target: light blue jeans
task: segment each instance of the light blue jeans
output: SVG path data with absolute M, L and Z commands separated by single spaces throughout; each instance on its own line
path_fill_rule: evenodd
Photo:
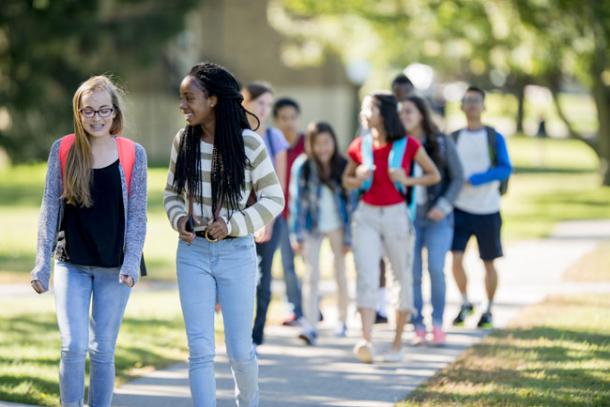
M 119 283 L 119 268 L 107 268 L 75 265 L 67 262 L 56 261 L 54 271 L 54 292 L 56 304 L 57 318 L 61 338 L 60 391 L 62 407 L 84 406 L 85 364 L 87 350 L 91 359 L 89 394 L 88 398 L 90 407 L 110 407 L 112 399 L 115 376 L 114 353 L 117 337 L 131 289 L 125 285 Z M 90 319 L 90 302 L 92 306 Z
M 257 260 L 254 241 L 252 236 L 211 243 L 197 236 L 191 246 L 180 240 L 177 252 L 177 275 L 181 305 L 184 317 L 189 348 L 189 377 L 192 397 L 195 407 L 207 407 L 216 406 L 216 387 L 214 371 L 215 342 L 214 327 L 214 310 L 217 297 L 221 306 L 224 323 L 224 332 L 227 351 L 235 383 L 236 402 L 239 407 L 258 406 L 259 398 L 257 361 L 251 337 L 257 274 Z
M 422 251 L 425 246 L 427 250 L 428 268 L 431 283 L 432 321 L 434 326 L 442 327 L 446 292 L 444 268 L 446 255 L 450 248 L 453 237 L 453 212 L 437 222 L 421 217 L 417 217 L 414 223 L 416 236 L 415 241 L 415 249 L 413 267 L 413 290 L 415 311 L 412 321 L 416 328 L 424 328 L 422 310 L 423 306 L 422 289 Z

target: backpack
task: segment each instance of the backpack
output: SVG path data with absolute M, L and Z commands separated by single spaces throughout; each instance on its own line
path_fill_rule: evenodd
M 132 140 L 122 137 L 115 137 L 118 151 L 119 160 L 119 164 L 122 168 L 125 175 L 125 179 L 128 195 L 130 191 L 132 174 L 135 163 L 135 144 Z M 61 138 L 59 146 L 59 157 L 61 169 L 61 178 L 63 176 L 67 162 L 68 155 L 71 148 L 75 144 L 76 137 L 74 133 L 71 133 Z M 140 273 L 143 277 L 147 275 L 147 271 L 144 259 L 144 255 L 142 255 L 140 265 Z M 61 218 L 58 223 L 58 229 L 61 224 Z M 63 214 L 59 216 L 63 217 Z
M 117 137 L 115 138 L 117 145 L 120 166 L 123 168 L 128 193 L 129 193 L 131 184 L 131 178 L 135 161 L 135 144 L 132 140 L 122 137 Z M 75 134 L 72 133 L 61 138 L 59 148 L 59 156 L 61 168 L 61 175 L 63 176 L 67 162 L 68 153 L 75 141 Z
M 391 169 L 401 168 L 404 156 L 406 152 L 408 141 L 408 135 L 392 142 L 392 147 L 388 159 L 388 167 Z M 362 136 L 361 152 L 363 164 L 370 168 L 374 166 L 373 147 L 373 141 L 370 133 Z M 415 217 L 416 205 L 413 196 L 413 188 L 407 188 L 399 182 L 395 182 L 394 186 L 404 198 L 409 211 L 409 217 L 413 220 Z M 363 182 L 360 195 L 369 190 L 372 185 L 373 180 L 372 177 Z M 412 162 L 411 171 L 413 166 Z
M 487 139 L 488 150 L 490 161 L 492 166 L 498 166 L 498 157 L 496 145 L 496 131 L 493 127 L 489 126 L 485 126 L 486 133 Z M 499 189 L 500 195 L 505 195 L 508 190 L 509 178 L 500 181 Z M 457 145 L 460 134 L 462 130 L 462 128 L 451 133 L 451 136 L 456 144 Z

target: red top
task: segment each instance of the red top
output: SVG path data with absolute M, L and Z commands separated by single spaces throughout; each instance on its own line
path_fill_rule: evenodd
M 305 152 L 305 137 L 303 134 L 299 134 L 296 143 L 287 149 L 287 158 L 286 181 L 286 187 L 284 192 L 286 204 L 282 213 L 282 216 L 287 219 L 289 214 L 289 189 L 291 174 L 291 170 L 295 160 L 302 154 Z
M 388 159 L 392 147 L 392 143 L 388 143 L 381 147 L 373 147 L 373 154 L 375 169 L 371 188 L 363 194 L 362 199 L 366 204 L 377 206 L 387 206 L 405 202 L 404 198 L 396 188 L 389 175 L 388 170 Z M 411 164 L 420 147 L 420 143 L 414 138 L 407 136 L 407 144 L 405 153 L 403 157 L 402 166 L 405 170 L 407 175 L 410 175 Z M 352 142 L 348 148 L 348 156 L 358 165 L 362 164 L 362 153 L 361 149 L 362 137 L 358 137 Z

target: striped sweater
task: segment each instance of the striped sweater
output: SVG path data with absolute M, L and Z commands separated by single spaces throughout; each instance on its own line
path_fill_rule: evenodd
M 255 132 L 245 129 L 243 135 L 246 155 L 250 164 L 246 169 L 245 180 L 245 188 L 242 192 L 240 207 L 233 211 L 229 220 L 227 208 L 223 206 L 220 215 L 227 223 L 229 235 L 234 237 L 243 236 L 253 233 L 272 222 L 274 218 L 280 214 L 284 207 L 284 194 L 263 141 Z M 213 145 L 201 141 L 202 202 L 195 196 L 193 203 L 193 215 L 195 222 L 195 231 L 204 230 L 206 226 L 213 218 L 212 208 L 211 167 Z M 172 145 L 169 170 L 164 195 L 164 207 L 173 229 L 178 230 L 178 222 L 180 218 L 188 215 L 187 192 L 179 195 L 173 184 L 177 157 L 183 130 L 181 130 L 175 137 Z M 253 188 L 257 198 L 256 204 L 246 208 L 247 199 Z

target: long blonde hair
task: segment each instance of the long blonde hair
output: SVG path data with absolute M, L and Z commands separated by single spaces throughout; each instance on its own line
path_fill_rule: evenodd
M 106 91 L 110 94 L 115 116 L 109 133 L 113 135 L 118 135 L 122 132 L 124 124 L 124 113 L 122 96 L 124 92 L 105 75 L 91 77 L 80 85 L 73 96 L 73 116 L 75 141 L 67 156 L 65 171 L 63 175 L 63 197 L 69 204 L 78 204 L 84 207 L 91 207 L 93 203 L 90 194 L 90 187 L 93 157 L 89 135 L 85 130 L 80 117 L 80 105 L 83 95 L 96 91 Z

